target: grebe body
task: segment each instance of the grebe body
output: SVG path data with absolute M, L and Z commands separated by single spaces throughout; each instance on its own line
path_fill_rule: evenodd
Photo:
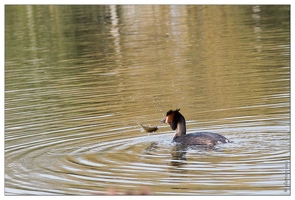
M 186 134 L 186 123 L 185 119 L 181 113 L 179 112 L 180 108 L 175 110 L 171 110 L 166 113 L 166 117 L 160 122 L 167 123 L 168 123 L 172 129 L 172 130 L 176 130 L 176 132 L 173 138 L 173 142 L 179 143 L 187 145 L 206 145 L 213 146 L 219 144 L 225 143 L 229 143 L 230 141 L 225 137 L 219 134 L 210 132 L 198 132 L 194 133 Z

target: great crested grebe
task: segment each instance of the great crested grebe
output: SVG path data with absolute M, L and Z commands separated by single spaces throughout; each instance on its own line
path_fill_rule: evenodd
M 229 143 L 230 141 L 225 137 L 221 135 L 216 133 L 206 132 L 198 132 L 194 133 L 186 134 L 186 123 L 185 119 L 181 113 L 179 112 L 180 108 L 175 110 L 171 110 L 166 113 L 166 117 L 160 122 L 167 123 L 168 123 L 172 129 L 172 130 L 176 130 L 176 132 L 173 138 L 173 142 L 179 143 L 187 145 L 207 145 L 212 146 L 223 143 Z

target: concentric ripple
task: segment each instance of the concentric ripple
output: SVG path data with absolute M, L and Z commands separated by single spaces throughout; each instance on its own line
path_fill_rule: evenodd
M 31 143 L 24 144 L 17 154 L 7 152 L 10 158 L 6 162 L 10 164 L 6 167 L 7 188 L 10 184 L 19 186 L 20 193 L 35 194 L 103 194 L 110 188 L 116 188 L 119 193 L 140 186 L 147 186 L 156 194 L 207 194 L 211 192 L 233 193 L 233 188 L 236 194 L 244 193 L 245 189 L 259 191 L 262 195 L 266 191 L 284 191 L 284 187 L 281 183 L 285 176 L 285 165 L 289 157 L 288 148 L 282 148 L 282 142 L 287 144 L 288 138 L 282 133 L 277 133 L 277 129 L 281 131 L 283 127 L 264 127 L 253 130 L 242 129 L 225 130 L 219 129 L 219 133 L 226 135 L 234 142 L 217 146 L 211 150 L 205 147 L 176 145 L 171 142 L 172 132 L 140 136 L 133 138 L 120 139 L 114 141 L 110 140 L 105 142 L 91 141 L 86 136 L 80 135 L 79 143 L 74 144 L 70 141 L 59 142 L 60 137 L 42 141 L 37 141 L 35 146 Z M 263 137 L 258 138 L 255 134 L 264 132 Z M 275 138 L 275 140 L 271 140 L 267 137 Z M 285 131 L 288 131 L 286 126 Z

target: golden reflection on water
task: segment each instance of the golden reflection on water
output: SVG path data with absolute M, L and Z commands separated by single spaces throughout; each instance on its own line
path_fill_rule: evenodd
M 119 193 L 143 185 L 148 186 L 154 194 L 257 194 L 289 194 L 288 186 L 281 184 L 285 182 L 284 165 L 290 158 L 290 6 L 161 6 L 105 5 L 101 6 L 5 6 L 5 31 L 5 182 L 7 194 L 100 194 L 115 186 Z M 187 121 L 188 131 L 208 130 L 220 133 L 235 142 L 215 149 L 179 148 L 171 143 L 173 132 L 159 121 L 167 110 L 180 108 Z M 149 135 L 141 130 L 139 123 L 160 127 L 158 131 Z

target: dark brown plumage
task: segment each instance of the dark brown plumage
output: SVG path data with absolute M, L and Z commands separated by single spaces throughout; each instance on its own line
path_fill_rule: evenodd
M 228 143 L 229 141 L 227 138 L 221 135 L 216 133 L 206 132 L 198 132 L 194 133 L 186 134 L 186 124 L 185 119 L 181 113 L 179 112 L 180 108 L 175 110 L 169 110 L 166 114 L 166 116 L 161 122 L 169 124 L 172 130 L 176 130 L 176 132 L 173 138 L 173 142 L 189 145 L 206 145 L 213 146 L 222 143 Z

